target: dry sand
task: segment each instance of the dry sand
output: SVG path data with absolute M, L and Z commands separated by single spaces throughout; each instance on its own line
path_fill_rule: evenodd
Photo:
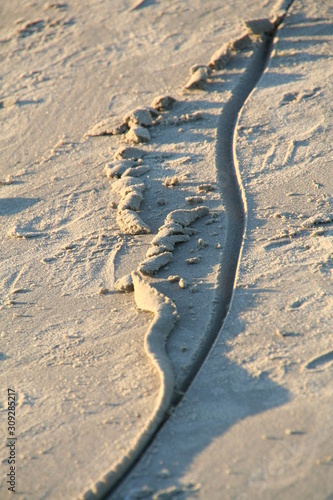
M 267 1 L 251 6 L 244 2 L 138 2 L 105 1 L 64 3 L 3 1 L 0 10 L 1 92 L 0 98 L 1 148 L 0 181 L 1 253 L 1 433 L 7 438 L 7 387 L 17 391 L 17 499 L 100 497 L 141 454 L 141 460 L 110 498 L 330 498 L 332 494 L 332 247 L 332 116 L 332 9 L 327 2 L 296 0 L 277 34 L 268 68 L 243 107 L 233 140 L 231 127 L 225 130 L 221 118 L 251 66 L 259 73 L 260 43 L 252 40 L 250 50 L 234 50 L 225 68 L 220 50 L 218 68 L 189 70 L 193 65 L 212 66 L 212 54 L 229 43 L 234 47 L 248 42 L 242 20 L 266 18 L 287 4 Z M 230 134 L 245 213 L 245 235 L 242 241 L 242 215 L 234 205 L 234 188 L 219 162 L 219 145 Z M 127 113 L 150 105 L 158 95 L 170 95 L 177 101 L 161 114 Z M 182 400 L 147 450 L 146 442 L 202 364 L 201 370 Z M 142 157 L 123 166 L 116 151 L 130 145 L 140 149 Z M 89 135 L 92 129 L 101 122 L 109 131 L 125 122 L 125 135 Z M 1 498 L 9 498 L 6 481 L 9 466 L 5 449 L 2 455 Z M 231 269 L 237 266 L 237 241 L 243 245 L 230 309 Z M 219 330 L 223 310 L 229 309 L 227 319 L 205 363 L 204 357 Z M 124 276 L 129 291 L 132 275 L 135 292 L 121 293 L 115 283 Z M 193 75 L 198 75 L 194 90 L 183 89 Z M 236 246 L 229 245 L 234 227 Z

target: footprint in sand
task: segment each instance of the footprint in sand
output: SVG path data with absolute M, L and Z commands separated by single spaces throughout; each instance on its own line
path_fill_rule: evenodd
M 333 350 L 321 355 L 314 358 L 305 365 L 305 368 L 308 370 L 317 371 L 321 371 L 330 367 L 333 363 Z

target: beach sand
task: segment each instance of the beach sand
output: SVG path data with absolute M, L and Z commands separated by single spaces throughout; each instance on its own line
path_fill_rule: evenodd
M 295 0 L 284 18 L 289 2 L 266 1 L 250 6 L 241 0 L 223 5 L 218 1 L 122 2 L 4 2 L 0 8 L 1 93 L 0 97 L 1 149 L 0 180 L 1 254 L 1 434 L 7 439 L 8 388 L 16 391 L 16 494 L 18 499 L 100 498 L 113 488 L 109 498 L 304 498 L 327 499 L 333 494 L 332 483 L 332 222 L 332 116 L 332 8 L 329 3 Z M 1 498 L 9 498 L 7 450 L 2 453 Z M 247 23 L 242 21 L 271 18 L 272 23 Z M 269 44 L 268 30 L 275 32 L 272 48 Z M 155 101 L 158 96 L 170 96 L 169 101 Z

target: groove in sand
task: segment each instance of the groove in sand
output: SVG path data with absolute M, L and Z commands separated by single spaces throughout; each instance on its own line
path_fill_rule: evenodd
M 123 458 L 90 489 L 81 496 L 84 500 L 100 499 L 111 493 L 130 472 L 146 450 L 167 419 L 171 408 L 178 405 L 203 365 L 219 334 L 226 318 L 233 298 L 233 292 L 242 251 L 242 246 L 247 214 L 246 199 L 239 172 L 236 154 L 236 139 L 235 132 L 241 110 L 261 77 L 267 64 L 277 26 L 273 34 L 264 36 L 260 45 L 256 48 L 248 66 L 235 88 L 229 101 L 225 104 L 218 123 L 216 153 L 216 162 L 219 184 L 226 207 L 227 215 L 227 224 L 223 256 L 219 271 L 217 292 L 213 304 L 214 311 L 209 320 L 204 337 L 186 369 L 186 375 L 178 385 L 172 399 L 164 396 L 170 393 L 170 388 L 165 383 L 165 377 L 161 376 L 162 387 L 157 402 L 163 402 L 163 409 L 157 404 L 151 418 L 136 441 Z M 165 407 L 165 400 L 170 400 L 169 408 Z M 292 2 L 288 2 L 285 13 L 290 6 Z M 279 23 L 283 21 L 285 14 Z

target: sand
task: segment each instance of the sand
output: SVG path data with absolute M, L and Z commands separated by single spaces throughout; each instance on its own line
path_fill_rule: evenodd
M 268 67 L 243 107 L 234 136 L 221 125 L 221 114 L 234 101 L 243 75 L 252 67 L 259 71 L 262 46 L 253 31 L 268 30 L 271 24 L 252 22 L 250 37 L 243 21 L 274 17 L 286 4 L 267 1 L 252 6 L 240 0 L 226 6 L 217 1 L 127 2 L 113 1 L 57 3 L 3 1 L 0 10 L 1 93 L 0 98 L 1 145 L 0 184 L 1 248 L 0 346 L 2 435 L 7 438 L 7 387 L 17 391 L 16 498 L 101 498 L 110 487 L 115 488 L 109 498 L 299 498 L 329 498 L 332 493 L 332 354 L 330 334 L 332 329 L 332 184 L 330 170 L 332 136 L 331 99 L 332 8 L 327 4 L 296 0 L 278 30 Z M 226 136 L 237 171 L 225 173 L 219 162 L 219 149 Z M 1 498 L 9 498 L 6 481 L 9 466 L 5 449 L 2 455 Z M 137 465 L 116 489 L 117 483 L 139 456 Z M 187 83 L 201 68 L 199 82 L 186 89 Z M 148 449 L 148 440 L 167 418 Z M 231 58 L 222 64 L 224 46 Z M 199 218 L 188 215 L 207 207 Z M 222 331 L 223 311 L 228 312 Z M 241 259 L 235 249 L 241 244 Z

